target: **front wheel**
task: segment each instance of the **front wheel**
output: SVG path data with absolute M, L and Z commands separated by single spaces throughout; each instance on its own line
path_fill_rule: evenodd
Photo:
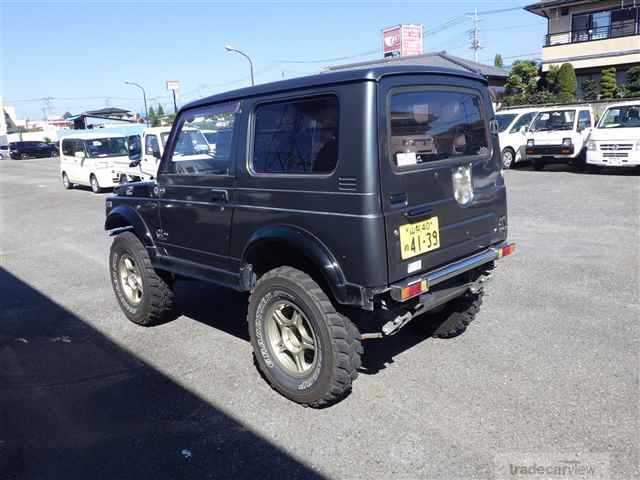
M 250 296 L 248 314 L 248 326 L 257 366 L 274 389 L 289 399 L 306 406 L 321 407 L 337 402 L 348 394 L 360 368 L 362 349 L 359 331 L 349 319 L 338 313 L 326 294 L 310 276 L 300 270 L 285 266 L 269 271 L 260 278 Z
M 63 172 L 62 176 L 62 180 L 63 186 L 66 190 L 72 189 L 73 185 L 70 181 L 66 172 Z
M 509 147 L 508 147 L 503 150 L 502 155 L 502 160 L 504 169 L 509 169 L 513 167 L 515 163 L 515 154 L 514 150 Z
M 90 181 L 91 188 L 93 192 L 97 194 L 102 192 L 102 189 L 99 184 L 97 178 L 94 174 L 91 174 Z
M 126 232 L 116 236 L 111 246 L 109 259 L 111 283 L 120 307 L 129 320 L 140 325 L 149 326 L 165 322 L 175 318 L 173 281 L 169 274 L 156 271 L 153 267 L 149 256 L 145 248 L 138 238 L 132 232 Z

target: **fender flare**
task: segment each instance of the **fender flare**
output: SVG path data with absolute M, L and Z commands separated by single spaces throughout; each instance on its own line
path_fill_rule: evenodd
M 253 249 L 265 242 L 277 242 L 286 244 L 301 254 L 316 267 L 323 277 L 335 299 L 341 304 L 354 305 L 361 305 L 363 301 L 363 293 L 361 288 L 347 282 L 344 273 L 332 252 L 316 237 L 308 231 L 288 225 L 273 225 L 258 230 L 250 237 L 242 254 L 242 265 L 249 265 L 248 259 Z
M 148 227 L 140 215 L 134 209 L 129 206 L 123 205 L 119 205 L 112 209 L 107 215 L 104 226 L 105 230 L 110 231 L 117 229 L 119 234 L 124 229 L 132 229 L 136 236 L 141 240 L 145 247 L 150 247 L 155 248 L 155 245 L 152 234 Z

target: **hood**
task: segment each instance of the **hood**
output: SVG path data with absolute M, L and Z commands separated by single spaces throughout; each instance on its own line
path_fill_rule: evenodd
M 638 142 L 640 139 L 640 128 L 598 128 L 591 131 L 590 140 L 597 141 L 626 141 L 634 143 Z

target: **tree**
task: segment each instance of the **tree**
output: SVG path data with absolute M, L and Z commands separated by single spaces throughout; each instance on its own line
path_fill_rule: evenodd
M 495 55 L 494 62 L 494 66 L 499 68 L 503 68 L 504 66 L 504 64 L 502 56 L 499 52 Z
M 544 75 L 542 88 L 553 94 L 557 94 L 559 91 L 559 87 L 558 80 L 560 68 L 558 65 L 551 65 L 548 71 Z
M 640 97 L 640 66 L 631 68 L 627 71 L 626 76 L 626 90 L 627 96 L 634 97 Z
M 612 68 L 603 69 L 601 74 L 600 85 L 600 90 L 601 98 L 606 99 L 610 99 L 615 97 L 617 93 L 618 89 L 616 77 L 616 67 L 610 67 Z
M 598 99 L 598 85 L 594 80 L 588 79 L 582 83 L 583 99 L 589 101 Z
M 158 104 L 157 111 L 156 109 L 157 115 L 158 117 L 162 117 L 166 114 L 165 113 L 161 104 Z
M 564 63 L 559 69 L 557 78 L 558 90 L 558 97 L 560 101 L 566 103 L 573 102 L 576 100 L 577 84 L 577 80 L 574 68 L 570 63 Z
M 526 104 L 531 102 L 531 98 L 538 90 L 538 83 L 540 78 L 538 66 L 535 62 L 527 60 L 519 61 L 514 62 L 505 86 L 507 95 L 505 98 L 505 105 L 519 105 Z
M 149 118 L 149 122 L 152 127 L 160 126 L 160 122 L 158 117 L 152 105 L 149 109 L 149 113 L 148 114 Z

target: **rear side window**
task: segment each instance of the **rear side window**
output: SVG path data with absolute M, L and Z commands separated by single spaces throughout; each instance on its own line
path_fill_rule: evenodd
M 69 156 L 74 156 L 75 152 L 83 151 L 82 143 L 80 141 L 71 139 L 67 140 L 66 139 L 62 141 L 62 154 Z
M 252 168 L 255 173 L 284 174 L 328 174 L 336 168 L 338 156 L 338 101 L 334 95 L 267 104 L 258 106 L 255 111 L 254 144 L 253 149 Z
M 389 107 L 390 127 L 390 145 L 393 162 L 398 168 L 408 168 L 434 161 L 443 160 L 465 156 L 488 155 L 488 140 L 480 97 L 472 93 L 453 91 L 429 91 L 408 91 L 391 95 Z

